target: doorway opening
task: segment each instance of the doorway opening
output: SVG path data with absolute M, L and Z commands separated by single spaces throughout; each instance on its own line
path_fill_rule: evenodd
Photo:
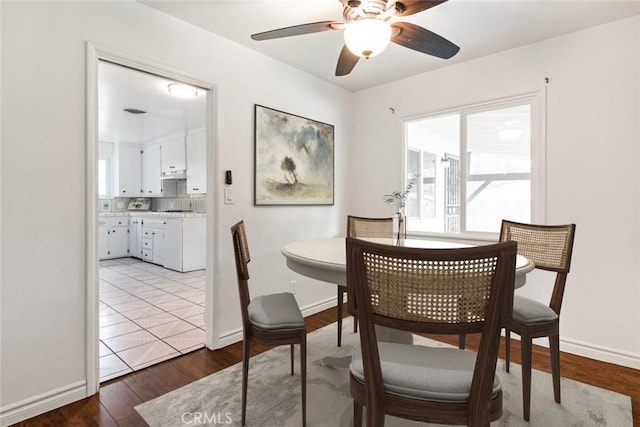
M 88 351 L 88 389 L 97 390 L 99 383 L 149 366 L 205 346 L 207 294 L 212 293 L 207 279 L 207 230 L 212 227 L 213 201 L 207 194 L 207 180 L 212 168 L 213 132 L 213 86 L 175 72 L 101 54 L 94 53 L 94 70 L 91 74 L 91 54 L 88 73 L 95 78 L 95 100 L 88 94 L 88 112 L 94 111 L 95 123 L 88 122 L 89 142 L 95 144 L 88 152 L 89 205 L 88 210 L 88 283 L 96 286 L 88 291 L 88 338 L 95 343 Z M 178 97 L 174 91 L 180 88 L 191 92 Z

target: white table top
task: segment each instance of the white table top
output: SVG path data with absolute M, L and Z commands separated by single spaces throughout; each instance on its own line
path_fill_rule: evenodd
M 305 276 L 331 283 L 346 286 L 346 246 L 344 237 L 336 237 L 292 242 L 286 245 L 281 252 L 287 259 L 287 264 L 290 269 Z M 411 247 L 440 249 L 467 247 L 471 245 L 433 240 L 403 239 L 403 246 Z M 526 273 L 530 272 L 536 266 L 524 256 L 518 255 L 516 261 L 516 274 L 515 287 L 524 286 Z M 391 239 L 366 239 L 374 242 L 390 244 L 396 243 Z

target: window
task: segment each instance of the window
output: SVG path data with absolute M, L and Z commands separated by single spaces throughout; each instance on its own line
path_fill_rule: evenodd
M 533 205 L 532 200 L 540 199 L 536 192 L 543 180 L 541 164 L 543 149 L 540 127 L 540 94 L 504 101 L 498 101 L 430 115 L 405 121 L 406 159 L 407 180 L 413 179 L 415 184 L 407 203 L 406 210 L 408 233 L 439 233 L 472 236 L 498 232 L 503 218 L 523 222 L 532 222 L 534 208 L 538 213 L 541 203 Z

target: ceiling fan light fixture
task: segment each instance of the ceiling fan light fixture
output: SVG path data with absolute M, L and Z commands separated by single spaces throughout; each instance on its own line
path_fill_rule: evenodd
M 197 96 L 198 92 L 196 88 L 192 86 L 186 84 L 178 83 L 168 84 L 168 92 L 172 95 L 178 97 L 184 98 L 188 98 Z
M 352 53 L 360 57 L 367 58 L 375 56 L 383 51 L 387 46 L 391 38 L 392 30 L 390 25 L 385 21 L 373 18 L 365 18 L 349 23 L 346 27 L 344 33 L 345 44 Z

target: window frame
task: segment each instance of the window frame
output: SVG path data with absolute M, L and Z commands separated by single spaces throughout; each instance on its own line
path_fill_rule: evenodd
M 423 119 L 430 119 L 448 115 L 460 114 L 460 153 L 466 153 L 467 143 L 467 115 L 525 104 L 531 104 L 531 142 L 530 146 L 531 176 L 530 180 L 531 190 L 531 223 L 546 223 L 546 92 L 544 88 L 538 91 L 466 105 L 436 110 L 432 112 L 411 116 L 403 118 L 402 171 L 403 183 L 406 187 L 408 180 L 408 156 L 409 146 L 408 123 Z M 407 220 L 407 236 L 426 237 L 453 240 L 495 242 L 499 236 L 499 230 L 495 232 L 477 232 L 464 230 L 458 233 L 436 232 L 411 229 L 409 220 Z M 460 223 L 466 227 L 466 214 L 467 208 L 466 203 L 461 205 Z M 467 155 L 460 155 L 460 170 L 466 172 L 468 160 Z M 460 194 L 460 200 L 466 200 L 467 194 L 467 185 L 461 185 Z M 461 183 L 466 181 L 466 176 L 461 176 Z

